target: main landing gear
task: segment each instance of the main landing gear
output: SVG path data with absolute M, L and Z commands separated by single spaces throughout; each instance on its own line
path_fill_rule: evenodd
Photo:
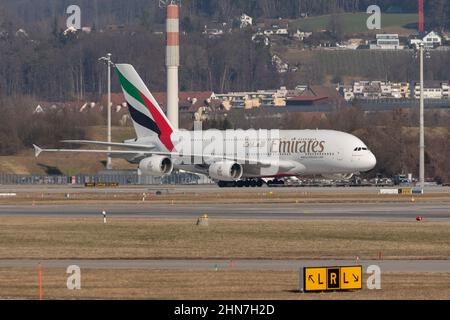
M 220 181 L 218 182 L 218 186 L 222 188 L 241 188 L 245 187 L 248 188 L 263 187 L 265 184 L 270 187 L 275 186 L 284 185 L 284 181 L 275 179 L 267 182 L 265 182 L 261 179 L 247 179 L 245 180 L 240 180 L 231 182 L 227 181 Z

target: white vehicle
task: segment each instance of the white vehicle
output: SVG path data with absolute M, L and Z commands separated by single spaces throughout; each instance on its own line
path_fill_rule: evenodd
M 137 163 L 142 174 L 160 177 L 171 174 L 173 170 L 182 170 L 206 175 L 218 182 L 220 187 L 229 186 L 261 186 L 268 181 L 276 185 L 280 178 L 307 175 L 322 175 L 333 179 L 348 178 L 357 173 L 372 170 L 376 164 L 376 158 L 364 143 L 355 136 L 342 132 L 327 130 L 297 130 L 287 131 L 279 130 L 261 131 L 251 130 L 205 131 L 188 131 L 175 130 L 132 65 L 117 63 L 116 68 L 134 126 L 137 138 L 120 143 L 110 143 L 98 141 L 68 140 L 63 142 L 89 145 L 118 147 L 123 150 L 98 150 L 42 149 L 35 145 L 36 158 L 42 152 L 99 153 L 109 154 L 113 158 L 123 158 L 132 163 Z M 231 151 L 227 146 L 233 146 Z

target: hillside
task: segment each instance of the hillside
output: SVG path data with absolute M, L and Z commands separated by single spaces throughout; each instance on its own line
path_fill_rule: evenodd
M 417 28 L 418 14 L 382 14 L 382 33 L 388 33 L 393 32 L 401 34 L 412 34 Z M 336 19 L 342 24 L 342 29 L 346 34 L 365 33 L 370 32 L 367 28 L 366 22 L 369 16 L 365 13 L 361 12 L 362 13 L 344 13 L 335 15 Z M 304 31 L 315 32 L 326 30 L 329 26 L 333 15 L 323 15 L 321 16 L 312 17 L 304 19 L 299 19 L 292 22 L 292 27 L 298 28 Z M 378 30 L 374 30 L 373 33 L 381 32 Z
M 288 86 L 294 86 L 299 83 L 323 84 L 335 78 L 331 84 L 335 85 L 339 81 L 348 83 L 354 80 L 386 80 L 398 82 L 419 80 L 419 75 L 418 60 L 414 58 L 412 52 L 408 50 L 391 51 L 371 50 L 310 50 L 298 48 L 294 46 L 287 47 L 279 46 L 274 46 L 272 49 L 273 53 L 278 55 L 284 61 L 290 65 L 298 66 L 299 72 L 290 75 L 289 82 L 285 83 Z M 425 80 L 437 80 L 448 81 L 450 72 L 450 54 L 446 51 L 433 51 L 431 54 L 431 59 L 426 60 Z

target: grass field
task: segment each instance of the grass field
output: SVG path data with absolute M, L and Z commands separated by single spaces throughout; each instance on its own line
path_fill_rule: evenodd
M 210 227 L 197 227 L 194 221 L 185 220 L 121 219 L 110 218 L 108 224 L 104 225 L 100 218 L 30 218 L 0 217 L 0 259 L 115 259 L 210 259 L 214 260 L 251 259 L 353 259 L 358 255 L 362 260 L 377 259 L 379 252 L 383 253 L 384 259 L 450 259 L 450 222 L 422 223 L 350 221 L 210 221 Z M 450 274 L 428 273 L 419 274 L 407 273 L 382 273 L 382 290 L 367 290 L 364 276 L 362 291 L 337 293 L 302 294 L 298 293 L 299 273 L 291 271 L 255 271 L 234 269 L 228 265 L 217 270 L 211 265 L 211 271 L 122 269 L 81 269 L 81 290 L 67 290 L 66 285 L 67 277 L 66 270 L 59 268 L 43 268 L 43 299 L 287 299 L 346 299 L 450 299 Z M 36 299 L 38 293 L 37 268 L 0 268 L 0 299 Z
M 210 220 L 210 227 L 197 227 L 194 221 L 183 220 L 121 219 L 110 219 L 107 225 L 103 224 L 101 218 L 74 219 L 70 218 L 4 218 L 0 219 L 0 259 L 160 259 L 164 258 L 171 259 L 354 259 L 357 255 L 363 260 L 377 259 L 380 251 L 386 259 L 450 259 L 450 222 L 427 222 L 423 223 L 354 221 L 220 221 Z
M 103 270 L 85 269 L 81 270 L 81 290 L 70 290 L 66 288 L 67 275 L 64 269 L 43 269 L 43 299 L 189 299 L 211 300 L 242 299 L 324 300 L 383 299 L 450 299 L 450 274 L 396 274 L 388 273 L 382 274 L 381 290 L 367 290 L 364 282 L 362 291 L 304 294 L 298 293 L 299 274 L 295 272 L 278 272 L 264 271 L 260 272 L 227 270 L 202 272 L 151 270 Z M 0 299 L 37 299 L 38 294 L 37 273 L 36 269 L 0 269 Z
M 394 31 L 401 33 L 411 33 L 416 29 L 407 29 L 406 27 L 410 25 L 418 23 L 418 14 L 382 14 L 382 28 L 381 32 Z M 343 29 L 345 33 L 362 33 L 369 32 L 366 23 L 369 15 L 365 13 L 344 13 L 338 15 L 343 24 Z M 292 26 L 299 28 L 302 30 L 315 32 L 327 29 L 330 23 L 331 15 L 325 15 L 303 19 L 298 20 L 292 23 Z M 377 32 L 380 33 L 380 29 L 373 32 Z

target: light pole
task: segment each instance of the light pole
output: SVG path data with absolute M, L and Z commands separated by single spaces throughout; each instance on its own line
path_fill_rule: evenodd
M 420 185 L 421 189 L 423 190 L 425 186 L 425 143 L 424 120 L 424 44 L 422 41 L 419 45 L 420 63 L 420 169 L 419 167 Z
M 108 53 L 106 57 L 101 57 L 98 61 L 103 61 L 106 65 L 107 63 L 108 71 L 108 97 L 107 114 L 108 118 L 107 122 L 107 139 L 108 143 L 111 143 L 111 66 L 115 67 L 114 66 L 114 64 L 111 59 L 112 54 Z M 107 170 L 111 170 L 112 168 L 112 160 L 110 156 L 110 154 L 108 154 L 107 163 L 106 168 L 107 166 Z M 111 146 L 108 146 L 108 151 L 111 151 Z

